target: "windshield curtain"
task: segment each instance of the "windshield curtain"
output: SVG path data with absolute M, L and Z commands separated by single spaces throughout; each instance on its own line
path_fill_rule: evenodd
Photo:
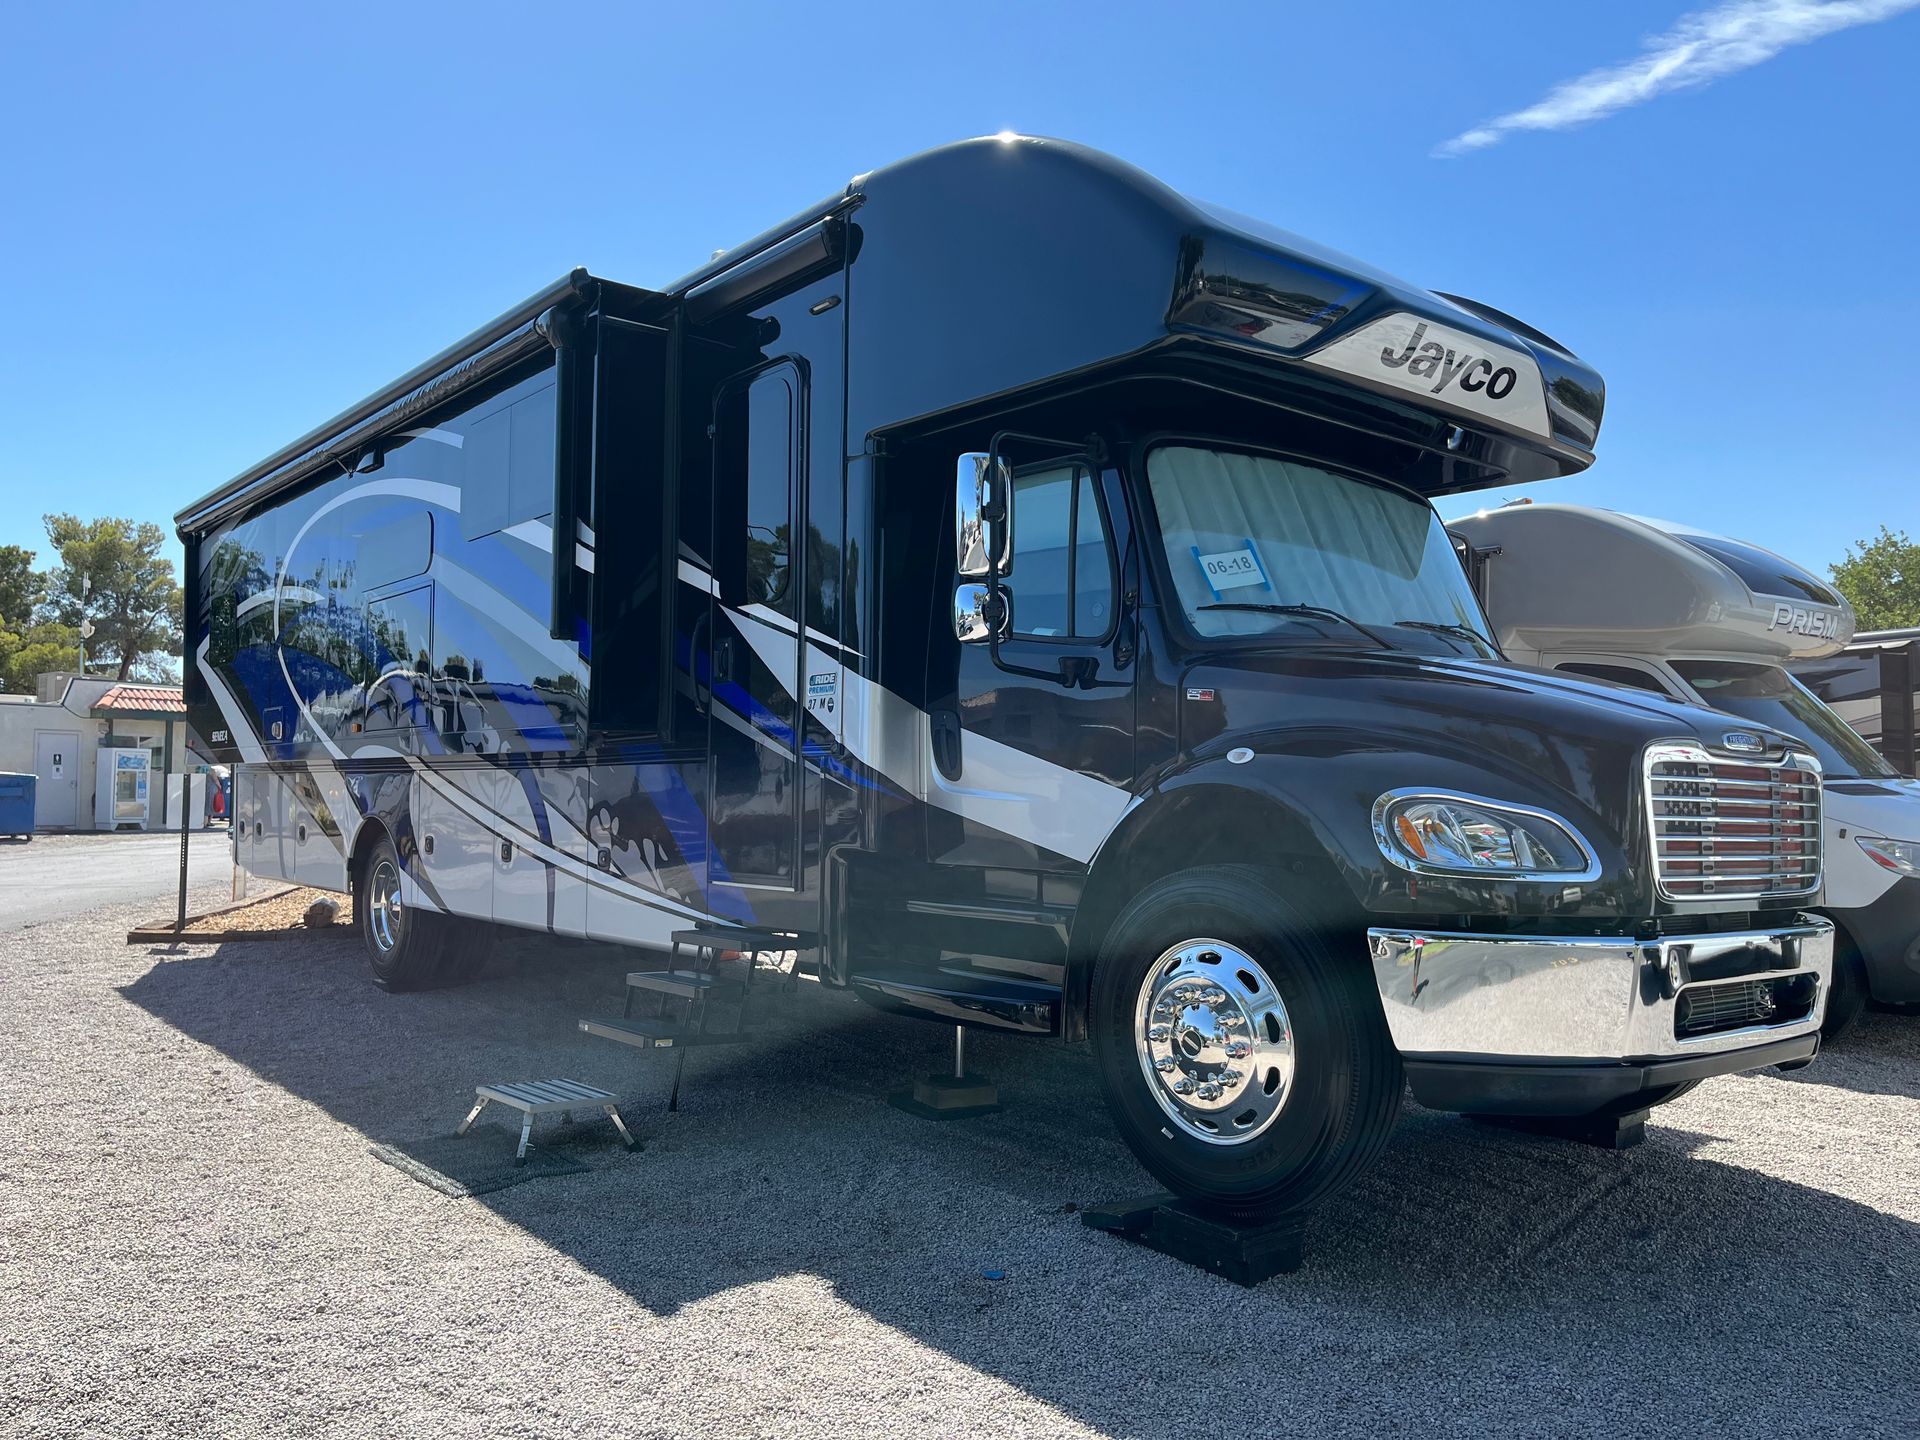
M 1204 637 L 1266 635 L 1307 624 L 1323 631 L 1335 621 L 1214 606 L 1309 605 L 1331 608 L 1411 649 L 1493 655 L 1491 642 L 1392 627 L 1410 622 L 1466 628 L 1483 638 L 1487 629 L 1457 554 L 1438 516 L 1425 501 L 1392 488 L 1274 456 L 1183 445 L 1164 445 L 1151 450 L 1147 463 L 1149 485 L 1176 594 L 1195 630 Z
M 1813 748 L 1827 778 L 1891 778 L 1898 774 L 1835 712 L 1777 666 L 1727 661 L 1673 660 L 1673 668 L 1698 691 L 1709 706 L 1802 739 Z

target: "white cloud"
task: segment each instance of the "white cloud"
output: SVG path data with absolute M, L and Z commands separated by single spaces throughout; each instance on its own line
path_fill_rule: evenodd
M 1436 148 L 1434 155 L 1450 159 L 1495 144 L 1516 131 L 1563 129 L 1585 124 L 1675 90 L 1694 87 L 1763 63 L 1783 50 L 1847 28 L 1880 21 L 1920 5 L 1920 0 L 1728 0 L 1713 8 L 1684 15 L 1669 31 L 1646 40 L 1641 56 L 1620 65 L 1593 70 L 1556 87 L 1539 103 L 1478 125 Z

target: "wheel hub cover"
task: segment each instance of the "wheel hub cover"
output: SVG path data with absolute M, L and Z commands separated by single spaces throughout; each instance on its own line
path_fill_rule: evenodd
M 1163 1111 L 1187 1134 L 1213 1144 L 1242 1144 L 1263 1132 L 1283 1109 L 1294 1073 L 1293 1036 L 1286 1009 L 1271 978 L 1255 960 L 1239 948 L 1218 940 L 1194 939 L 1168 950 L 1152 965 L 1142 983 L 1135 1016 L 1136 1047 L 1150 1091 Z

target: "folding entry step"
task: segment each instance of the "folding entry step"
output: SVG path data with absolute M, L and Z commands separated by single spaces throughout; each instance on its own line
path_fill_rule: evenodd
M 689 1033 L 683 1024 L 654 1017 L 619 1017 L 600 1019 L 584 1019 L 578 1022 L 580 1031 L 643 1049 L 688 1048 L 738 1042 L 748 1037 L 739 1031 L 697 1033 Z
M 676 1111 L 688 1048 L 739 1042 L 747 1037 L 755 972 L 764 969 L 775 969 L 791 983 L 800 977 L 804 952 L 818 952 L 817 938 L 810 933 L 750 927 L 709 926 L 673 932 L 668 969 L 634 971 L 627 974 L 625 1003 L 621 1017 L 578 1021 L 582 1032 L 643 1049 L 678 1050 L 667 1110 Z M 771 965 L 762 964 L 762 956 L 776 957 Z

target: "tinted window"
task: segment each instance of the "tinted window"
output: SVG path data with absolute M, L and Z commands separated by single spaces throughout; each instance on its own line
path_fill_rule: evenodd
M 724 599 L 738 603 L 763 604 L 785 616 L 795 615 L 791 541 L 796 443 L 796 372 L 788 365 L 758 375 L 744 390 L 735 389 L 721 398 L 716 439 L 716 567 Z
M 1736 662 L 1674 660 L 1673 667 L 1714 708 L 1784 732 L 1810 744 L 1829 778 L 1866 776 L 1883 777 L 1896 774 L 1874 750 L 1835 713 L 1777 667 Z
M 356 546 L 356 581 L 362 588 L 371 589 L 426 573 L 431 563 L 433 527 L 431 514 L 422 508 L 400 513 L 359 534 Z
M 1767 551 L 1726 538 L 1681 532 L 1675 537 L 1725 564 L 1754 593 L 1808 600 L 1821 605 L 1837 607 L 1841 602 L 1833 591 L 1809 575 Z
M 367 602 L 368 639 L 376 678 L 367 691 L 367 729 L 404 728 L 433 723 L 426 707 L 430 694 L 429 676 L 432 670 L 432 584 Z
M 1111 546 L 1090 473 L 1080 466 L 1066 466 L 1020 475 L 1014 481 L 1013 553 L 1006 586 L 1013 598 L 1012 625 L 1015 633 L 1037 636 L 1099 639 L 1109 630 L 1113 608 Z
M 1668 692 L 1655 676 L 1630 667 L 1595 663 L 1571 662 L 1555 666 L 1557 671 L 1609 682 L 1666 696 Z
M 461 436 L 462 531 L 469 541 L 552 513 L 557 390 L 550 373 L 544 373 L 482 403 L 473 413 L 447 421 L 441 429 Z

